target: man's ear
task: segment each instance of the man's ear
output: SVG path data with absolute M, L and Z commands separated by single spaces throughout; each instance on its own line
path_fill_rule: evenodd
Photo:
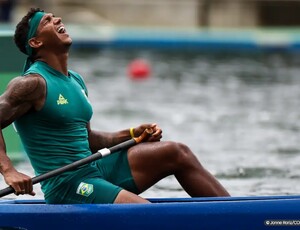
M 31 47 L 36 49 L 42 46 L 43 45 L 42 41 L 36 39 L 36 37 L 32 37 L 34 38 L 31 38 L 28 42 Z

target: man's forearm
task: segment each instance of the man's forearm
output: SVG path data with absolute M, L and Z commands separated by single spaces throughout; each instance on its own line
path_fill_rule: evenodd
M 96 131 L 90 131 L 89 134 L 89 142 L 90 148 L 93 153 L 98 151 L 99 149 L 112 147 L 113 146 L 130 139 L 131 137 L 129 129 L 125 129 L 117 132 L 112 133 Z
M 3 174 L 10 169 L 14 168 L 13 167 L 11 160 L 9 158 L 6 153 L 6 147 L 3 136 L 2 130 L 0 130 L 0 173 Z

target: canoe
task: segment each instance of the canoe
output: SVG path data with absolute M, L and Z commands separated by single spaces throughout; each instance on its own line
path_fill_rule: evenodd
M 44 200 L 4 200 L 0 201 L 0 229 L 27 229 L 33 230 L 62 229 L 67 230 L 82 229 L 86 230 L 91 229 L 128 229 L 132 230 L 177 229 L 202 229 L 209 230 L 213 229 L 244 230 L 276 229 L 280 229 L 283 227 L 300 226 L 300 196 L 260 196 L 258 197 L 239 197 L 217 198 L 166 198 L 148 199 L 153 203 L 149 204 L 87 204 L 53 205 L 45 204 Z

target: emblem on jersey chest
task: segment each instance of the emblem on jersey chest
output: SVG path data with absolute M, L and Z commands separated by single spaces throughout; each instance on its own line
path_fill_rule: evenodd
M 68 104 L 68 99 L 67 99 L 61 94 L 60 93 L 57 101 L 57 105 L 63 105 Z

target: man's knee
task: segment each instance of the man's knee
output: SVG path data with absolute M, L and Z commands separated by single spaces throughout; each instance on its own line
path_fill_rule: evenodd
M 196 158 L 188 146 L 182 143 L 178 142 L 169 142 L 170 153 L 171 153 L 173 159 L 172 161 L 177 164 L 177 165 L 182 166 L 192 163 Z

